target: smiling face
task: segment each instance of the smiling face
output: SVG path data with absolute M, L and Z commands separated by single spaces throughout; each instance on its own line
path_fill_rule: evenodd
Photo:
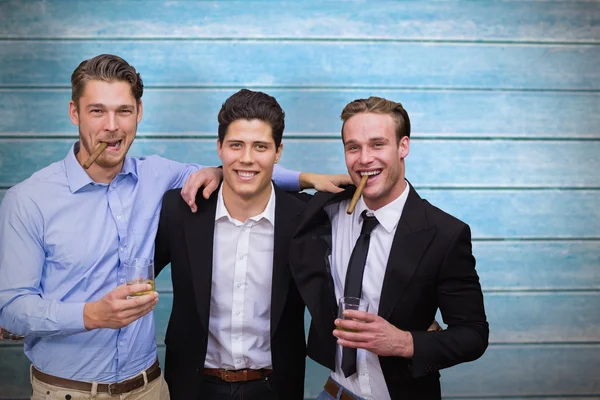
M 409 137 L 403 136 L 398 143 L 396 133 L 396 123 L 391 115 L 365 112 L 356 114 L 344 122 L 343 136 L 346 166 L 354 184 L 358 185 L 363 175 L 369 175 L 367 183 L 363 192 L 363 197 L 366 204 L 370 209 L 375 210 L 387 205 L 401 195 L 405 187 L 406 183 L 404 179 L 405 173 L 404 158 L 409 154 Z
M 279 161 L 283 147 L 282 143 L 277 148 L 273 138 L 271 126 L 267 123 L 258 119 L 239 119 L 230 124 L 222 141 L 217 141 L 218 152 L 223 168 L 223 195 L 228 196 L 232 194 L 244 200 L 268 201 L 270 195 L 272 174 L 275 163 Z
M 135 138 L 137 126 L 142 117 L 142 101 L 137 102 L 131 92 L 131 86 L 128 82 L 120 81 L 109 82 L 98 80 L 91 80 L 86 83 L 82 94 L 76 105 L 72 100 L 69 105 L 69 113 L 72 123 L 79 126 L 80 150 L 77 157 L 81 165 L 101 142 L 105 142 L 109 145 L 87 172 L 92 176 L 96 175 L 113 177 L 120 172 L 127 153 Z

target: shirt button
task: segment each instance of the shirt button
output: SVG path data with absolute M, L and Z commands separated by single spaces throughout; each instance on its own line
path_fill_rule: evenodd
M 235 314 L 237 316 L 241 315 L 240 314 L 240 311 L 236 311 Z
M 244 255 L 240 255 L 239 259 L 242 260 L 244 259 Z
M 237 340 L 241 337 L 238 335 L 237 335 L 235 336 L 235 340 Z
M 124 344 L 125 343 L 121 341 L 119 344 L 121 345 L 119 346 L 123 346 Z
M 122 217 L 120 216 L 116 216 L 116 217 L 117 220 L 121 220 Z
M 240 360 L 236 360 L 235 362 L 236 364 L 240 364 L 243 362 Z
M 110 190 L 115 190 L 115 187 L 114 186 L 110 186 Z
M 125 246 L 124 246 L 119 249 L 123 252 L 125 252 L 126 248 Z

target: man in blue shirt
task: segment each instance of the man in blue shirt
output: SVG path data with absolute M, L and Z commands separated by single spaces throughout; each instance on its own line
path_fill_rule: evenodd
M 175 162 L 156 156 L 137 158 L 126 157 L 142 117 L 143 83 L 135 68 L 117 56 L 101 55 L 81 63 L 72 74 L 72 99 L 69 105 L 70 118 L 79 128 L 79 138 L 63 160 L 50 165 L 8 190 L 0 207 L 0 325 L 13 333 L 25 335 L 25 353 L 32 362 L 33 399 L 46 399 L 48 395 L 77 399 L 96 395 L 100 398 L 167 399 L 169 395 L 157 362 L 153 310 L 159 295 L 154 293 L 129 299 L 130 294 L 146 289 L 144 285 L 127 286 L 122 262 L 135 257 L 152 258 L 162 196 L 168 190 L 181 187 L 188 178 L 187 189 L 193 199 L 199 186 L 206 186 L 204 194 L 207 198 L 222 177 L 219 169 Z M 297 191 L 299 179 L 307 186 L 314 182 L 319 186 L 345 182 L 340 176 L 302 175 L 279 168 L 274 177 L 278 185 Z M 102 142 L 108 147 L 87 170 L 81 166 Z

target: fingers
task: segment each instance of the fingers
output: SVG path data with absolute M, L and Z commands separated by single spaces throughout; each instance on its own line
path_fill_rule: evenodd
M 126 299 L 131 296 L 137 293 L 142 292 L 148 291 L 152 290 L 152 286 L 146 283 L 141 283 L 137 284 L 128 285 L 126 284 L 118 286 L 110 292 L 107 296 L 113 299 Z
M 125 300 L 130 303 L 138 303 L 133 307 L 129 307 L 125 308 L 120 312 L 120 316 L 126 326 L 127 325 L 132 322 L 142 317 L 152 311 L 156 305 L 158 301 L 158 296 L 148 295 L 144 295 L 134 299 Z M 137 302 L 138 299 L 142 302 Z
M 216 190 L 219 184 L 220 180 L 214 179 L 207 183 L 203 191 L 203 195 L 205 199 L 208 199 L 212 193 Z
M 353 182 L 349 174 L 340 174 L 339 177 L 339 185 L 341 186 L 345 185 L 349 185 L 353 184 Z
M 348 333 L 348 334 L 364 332 L 369 331 L 369 325 L 362 321 L 358 320 L 336 319 L 335 324 L 337 328 L 334 332 L 338 331 L 343 335 L 337 337 L 343 337 L 351 340 L 351 337 L 344 334 Z
M 323 191 L 324 191 L 332 193 L 339 193 L 344 191 L 345 190 L 337 186 L 333 183 L 331 182 L 327 182 L 325 187 Z
M 443 331 L 443 329 L 438 323 L 435 319 L 427 330 L 428 331 Z
M 375 314 L 356 310 L 345 310 L 343 314 L 347 319 L 354 319 L 360 321 L 369 322 L 373 322 L 377 321 L 379 315 Z

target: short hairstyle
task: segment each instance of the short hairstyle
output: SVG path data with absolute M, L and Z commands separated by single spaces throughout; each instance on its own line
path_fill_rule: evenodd
M 131 93 L 138 104 L 143 94 L 143 82 L 139 73 L 136 72 L 136 69 L 119 56 L 108 54 L 103 54 L 81 62 L 71 75 L 72 99 L 78 109 L 79 105 L 78 102 L 84 90 L 86 83 L 91 80 L 98 80 L 106 82 L 123 81 L 128 82 L 131 87 Z
M 341 118 L 343 122 L 342 129 L 342 140 L 344 126 L 347 120 L 360 113 L 366 113 L 387 114 L 391 116 L 396 123 L 396 138 L 398 143 L 403 136 L 410 137 L 410 133 L 411 129 L 410 122 L 408 115 L 401 103 L 395 102 L 379 97 L 372 96 L 367 99 L 357 99 L 347 104 L 344 108 L 341 114 Z
M 256 119 L 260 120 L 270 125 L 273 139 L 277 148 L 280 146 L 285 125 L 284 120 L 285 114 L 281 107 L 275 98 L 265 93 L 258 91 L 253 91 L 246 89 L 242 89 L 229 97 L 223 104 L 218 114 L 218 138 L 222 144 L 230 124 L 241 119 L 249 120 Z

